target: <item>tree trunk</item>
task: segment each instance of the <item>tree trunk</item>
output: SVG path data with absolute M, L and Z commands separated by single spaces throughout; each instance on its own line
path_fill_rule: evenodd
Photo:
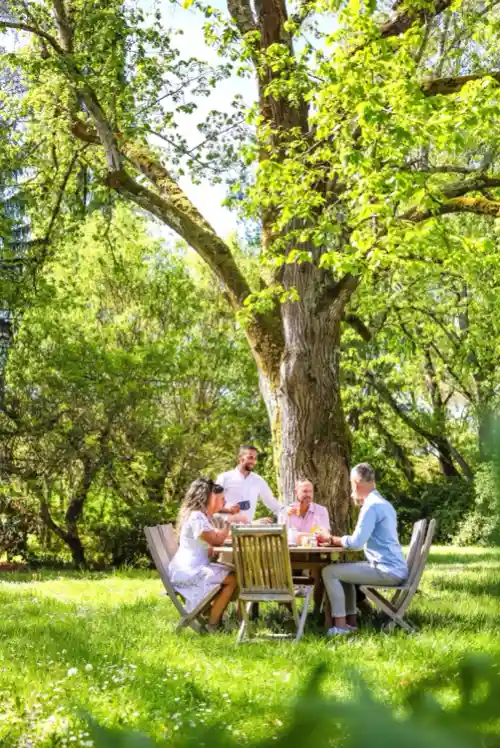
M 86 567 L 85 551 L 79 536 L 78 524 L 82 516 L 84 505 L 93 481 L 100 464 L 87 457 L 82 458 L 83 470 L 78 486 L 70 502 L 65 515 L 65 529 L 57 524 L 53 519 L 50 511 L 48 499 L 48 488 L 42 488 L 41 509 L 41 517 L 46 526 L 61 538 L 68 546 L 71 552 L 73 563 L 77 568 Z
M 456 478 L 461 477 L 454 464 L 451 452 L 447 438 L 443 436 L 442 440 L 436 441 L 435 446 L 441 474 L 445 477 L 450 478 Z
M 47 499 L 45 497 L 41 499 L 41 517 L 46 527 L 54 532 L 69 548 L 71 552 L 73 564 L 78 568 L 86 567 L 87 563 L 86 561 L 84 548 L 79 537 L 78 530 L 76 523 L 66 529 L 63 528 L 54 521 L 51 515 Z
M 71 551 L 73 564 L 77 568 L 86 568 L 87 564 L 84 548 L 78 534 L 74 535 L 67 533 L 65 537 L 65 542 L 69 547 Z
M 495 415 L 489 403 L 484 401 L 478 403 L 477 412 L 477 425 L 478 445 L 479 457 L 481 461 L 487 461 L 497 457 L 499 449 L 496 438 L 498 429 L 496 421 Z
M 446 410 L 441 393 L 440 385 L 436 373 L 430 350 L 427 346 L 424 349 L 424 365 L 426 386 L 431 400 L 433 412 L 433 420 L 434 426 L 433 431 L 439 437 L 433 446 L 436 450 L 441 474 L 446 477 L 461 477 L 454 464 L 446 432 Z
M 414 483 L 415 477 L 415 472 L 412 464 L 405 449 L 398 442 L 384 424 L 381 419 L 379 410 L 375 416 L 374 422 L 376 428 L 383 439 L 388 452 L 392 455 L 397 465 L 405 476 L 409 484 Z
M 349 439 L 340 394 L 340 338 L 343 307 L 342 299 L 321 309 L 316 269 L 305 263 L 299 266 L 289 266 L 289 283 L 299 291 L 299 300 L 282 304 L 281 309 L 284 342 L 279 370 L 270 375 L 260 370 L 260 385 L 271 423 L 275 462 L 278 472 L 281 498 L 288 503 L 293 501 L 296 480 L 301 477 L 311 479 L 315 490 L 315 500 L 328 508 L 334 531 L 340 534 L 347 529 L 349 513 Z

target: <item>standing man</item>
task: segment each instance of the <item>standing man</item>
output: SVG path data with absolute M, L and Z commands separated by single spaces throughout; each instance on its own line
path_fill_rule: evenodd
M 375 472 L 369 464 L 361 463 L 354 467 L 351 473 L 352 498 L 361 508 L 356 527 L 352 535 L 337 537 L 326 534 L 319 537 L 320 543 L 351 549 L 364 549 L 366 562 L 333 564 L 324 568 L 322 574 L 326 590 L 330 601 L 333 620 L 333 627 L 328 630 L 328 636 L 347 634 L 356 629 L 356 600 L 355 585 L 377 585 L 398 586 L 406 580 L 408 572 L 406 563 L 398 537 L 396 512 L 392 506 L 376 489 Z
M 223 473 L 218 476 L 216 483 L 224 486 L 225 506 L 220 512 L 233 515 L 232 521 L 236 520 L 236 515 L 246 521 L 252 523 L 255 513 L 259 497 L 268 509 L 276 515 L 283 509 L 280 503 L 275 499 L 271 490 L 266 481 L 253 471 L 257 462 L 257 449 L 250 445 L 240 446 L 237 466 L 232 470 Z

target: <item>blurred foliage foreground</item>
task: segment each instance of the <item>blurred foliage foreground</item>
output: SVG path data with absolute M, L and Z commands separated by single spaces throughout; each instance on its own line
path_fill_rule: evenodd
M 327 670 L 326 666 L 317 667 L 291 709 L 284 709 L 282 734 L 253 743 L 255 747 L 290 748 L 340 746 L 355 748 L 415 748 L 419 747 L 434 748 L 493 748 L 500 745 L 500 672 L 487 656 L 475 655 L 464 660 L 457 671 L 451 669 L 421 683 L 408 694 L 404 709 L 396 710 L 374 699 L 366 685 L 356 677 L 352 678 L 354 693 L 352 700 L 343 701 L 321 694 L 321 684 Z M 153 748 L 159 744 L 139 733 L 114 730 L 91 723 L 92 737 L 96 748 Z M 186 746 L 196 745 L 214 748 L 231 748 L 239 743 L 213 727 L 208 730 L 198 730 L 186 736 L 180 744 Z

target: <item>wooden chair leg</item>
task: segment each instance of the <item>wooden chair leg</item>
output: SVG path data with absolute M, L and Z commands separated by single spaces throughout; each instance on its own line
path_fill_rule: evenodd
M 191 626 L 198 634 L 202 627 L 202 623 L 199 619 L 211 605 L 214 599 L 222 589 L 222 585 L 217 585 L 212 590 L 193 610 L 181 617 L 181 619 L 177 626 L 177 631 L 187 626 Z
M 237 644 L 239 644 L 243 641 L 246 631 L 250 632 L 249 631 L 250 627 L 250 620 L 249 616 L 252 605 L 252 602 L 247 603 L 240 602 L 240 610 L 242 618 L 242 622 L 239 629 L 237 637 Z
M 368 599 L 372 601 L 382 612 L 386 613 L 391 619 L 407 632 L 414 633 L 415 629 L 413 625 L 409 623 L 400 616 L 398 610 L 387 600 L 381 595 L 373 590 L 364 587 L 364 591 Z
M 305 599 L 304 597 L 303 609 L 301 614 L 296 636 L 295 643 L 298 643 L 302 637 L 308 613 L 310 599 L 313 592 L 313 587 L 307 593 Z
M 186 627 L 191 627 L 196 633 L 200 633 L 202 626 L 198 620 L 189 618 L 184 616 L 178 623 L 176 627 L 176 633 Z

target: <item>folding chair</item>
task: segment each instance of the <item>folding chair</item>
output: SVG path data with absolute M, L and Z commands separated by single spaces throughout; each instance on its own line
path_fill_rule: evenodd
M 297 630 L 295 642 L 299 641 L 303 633 L 313 586 L 307 591 L 301 615 L 299 616 L 294 588 L 286 530 L 286 526 L 238 527 L 232 528 L 233 551 L 239 590 L 239 604 L 243 620 L 237 636 L 237 644 L 244 640 L 245 633 L 249 633 L 250 623 L 249 615 L 252 604 L 256 602 L 274 602 L 290 604 Z
M 160 525 L 144 528 L 148 546 L 157 570 L 165 588 L 166 593 L 174 605 L 181 618 L 177 626 L 177 630 L 189 626 L 199 633 L 207 619 L 204 614 L 210 604 L 220 591 L 223 585 L 216 585 L 211 591 L 193 610 L 188 613 L 183 605 L 184 599 L 180 593 L 175 590 L 169 578 L 168 569 L 171 560 L 175 554 L 178 546 L 176 535 L 172 525 Z
M 409 632 L 418 632 L 418 627 L 408 619 L 405 615 L 418 588 L 428 557 L 433 538 L 435 533 L 436 521 L 432 519 L 427 526 L 426 520 L 422 520 L 414 525 L 407 559 L 408 571 L 408 579 L 403 585 L 396 587 L 386 585 L 366 586 L 361 584 L 360 589 L 377 608 L 387 614 L 392 619 L 388 627 L 392 629 L 397 625 Z M 394 591 L 394 594 L 390 600 L 383 596 L 379 589 Z

